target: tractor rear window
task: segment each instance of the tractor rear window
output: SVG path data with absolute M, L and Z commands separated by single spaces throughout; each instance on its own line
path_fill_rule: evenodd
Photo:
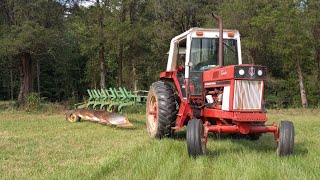
M 193 64 L 191 68 L 191 71 L 204 71 L 213 67 L 218 67 L 218 59 L 219 39 L 217 38 L 194 38 L 192 39 L 191 48 L 191 61 Z M 224 66 L 229 65 L 238 64 L 237 42 L 237 40 L 231 39 L 224 39 Z

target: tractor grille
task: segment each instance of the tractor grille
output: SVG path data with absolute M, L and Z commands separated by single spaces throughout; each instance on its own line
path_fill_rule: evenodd
M 239 80 L 235 80 L 234 95 L 233 109 L 236 110 L 256 110 L 261 109 L 262 94 L 263 88 L 263 81 L 255 81 Z

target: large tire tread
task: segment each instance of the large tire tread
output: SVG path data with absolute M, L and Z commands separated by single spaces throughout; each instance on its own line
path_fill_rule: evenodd
M 158 109 L 158 132 L 157 132 L 155 137 L 159 139 L 172 136 L 172 127 L 174 127 L 177 113 L 175 96 L 172 88 L 170 85 L 163 81 L 158 81 L 154 83 L 153 83 L 150 88 L 154 90 L 157 97 Z M 148 94 L 148 99 L 149 99 L 150 94 L 149 96 Z
M 188 155 L 195 158 L 201 155 L 204 155 L 206 150 L 205 143 L 202 142 L 203 130 L 203 125 L 201 120 L 199 119 L 193 119 L 188 121 L 186 138 L 187 142 Z
M 284 156 L 289 155 L 293 153 L 294 141 L 294 126 L 292 122 L 288 121 L 281 121 L 279 125 L 278 134 L 279 132 L 279 141 L 277 151 L 278 156 Z

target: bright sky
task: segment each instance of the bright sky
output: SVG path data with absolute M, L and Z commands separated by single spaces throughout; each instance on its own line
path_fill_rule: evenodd
M 94 5 L 95 1 L 93 0 L 88 0 L 90 1 L 85 1 L 79 2 L 80 7 L 81 6 L 88 7 Z

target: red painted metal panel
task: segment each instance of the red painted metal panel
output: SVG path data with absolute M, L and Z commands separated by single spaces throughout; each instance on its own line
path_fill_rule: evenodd
M 240 122 L 263 122 L 267 121 L 267 118 L 265 113 L 253 112 L 235 112 L 225 111 L 217 109 L 214 109 L 204 108 L 204 110 L 202 114 L 202 116 L 211 118 L 228 119 L 232 119 L 233 121 Z
M 218 110 L 219 109 L 214 109 L 204 108 L 203 116 L 205 117 L 214 118 L 230 119 L 233 119 L 234 115 L 233 117 L 233 112 Z
M 160 75 L 160 79 L 167 79 L 171 81 L 173 81 L 174 84 L 176 89 L 177 89 L 180 100 L 181 101 L 179 109 L 177 116 L 175 129 L 179 129 L 183 127 L 185 121 L 192 119 L 192 110 L 186 99 L 183 98 L 182 95 L 180 84 L 177 77 L 177 71 L 172 71 L 174 72 L 162 72 Z M 188 87 L 187 85 L 188 83 L 187 78 L 185 81 L 186 87 Z M 187 98 L 189 95 L 188 88 L 186 88 L 187 94 Z
M 226 126 L 218 125 L 209 125 L 205 127 L 208 132 L 228 133 L 240 133 L 244 134 L 253 133 L 262 133 L 271 132 L 276 133 L 277 131 L 277 127 L 276 125 L 268 126 L 249 126 L 235 125 L 231 126 L 227 125 Z
M 216 81 L 220 81 L 224 80 L 233 79 L 234 77 L 234 65 L 230 66 L 228 66 L 220 68 L 211 68 L 210 70 L 206 71 L 203 72 L 203 81 L 205 82 Z
M 267 118 L 265 113 L 248 113 L 234 112 L 234 119 L 232 120 L 237 121 L 267 121 Z

